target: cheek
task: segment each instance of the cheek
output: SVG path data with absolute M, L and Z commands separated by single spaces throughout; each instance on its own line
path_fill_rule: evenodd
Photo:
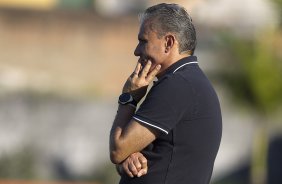
M 151 47 L 151 50 L 155 53 L 159 53 L 163 50 L 162 49 L 160 46 L 156 45 L 155 45 Z
M 155 46 L 151 46 L 153 47 L 147 47 L 146 50 L 145 49 L 147 55 L 153 58 L 157 58 L 159 56 L 160 52 L 159 48 Z

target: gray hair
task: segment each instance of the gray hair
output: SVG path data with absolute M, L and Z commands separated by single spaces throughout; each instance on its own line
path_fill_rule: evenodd
M 146 9 L 144 13 L 140 14 L 139 18 L 142 25 L 144 22 L 148 23 L 151 29 L 157 32 L 159 38 L 169 32 L 175 34 L 176 39 L 179 43 L 179 52 L 181 53 L 187 51 L 191 51 L 193 55 L 196 45 L 196 32 L 193 24 L 192 19 L 184 8 L 179 5 L 175 4 L 171 4 L 161 3 L 162 4 L 155 5 Z

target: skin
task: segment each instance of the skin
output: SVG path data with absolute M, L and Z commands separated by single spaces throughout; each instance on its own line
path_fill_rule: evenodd
M 143 98 L 146 93 L 148 85 L 152 82 L 155 77 L 161 77 L 169 66 L 183 58 L 190 55 L 187 53 L 179 53 L 177 40 L 173 34 L 169 33 L 159 38 L 155 30 L 151 30 L 149 24 L 152 22 L 146 21 L 140 27 L 138 38 L 139 42 L 134 52 L 135 56 L 139 57 L 135 70 L 128 78 L 123 87 L 123 93 L 127 92 L 132 94 L 133 98 L 138 102 Z M 145 126 L 131 118 L 135 112 L 135 108 L 128 105 L 119 105 L 117 114 L 113 123 L 110 135 L 110 153 L 111 161 L 117 165 L 118 170 L 127 174 L 131 177 L 135 176 L 139 177 L 147 173 L 148 168 L 147 165 L 147 159 L 139 152 L 142 150 L 148 145 L 155 140 L 159 132 L 153 128 Z
M 133 119 L 132 118 L 135 111 L 134 107 L 127 105 L 119 105 L 118 111 L 113 124 L 110 135 L 110 154 L 112 162 L 116 164 L 120 164 L 124 160 L 131 154 L 142 150 L 156 138 L 156 134 L 155 130 L 147 128 Z M 147 62 L 147 64 L 141 72 L 141 65 L 142 64 L 138 63 L 135 69 L 134 74 L 129 77 L 124 87 L 123 92 L 134 92 L 139 95 L 139 100 L 142 98 L 143 88 L 149 85 L 149 84 L 160 69 L 160 66 L 157 67 L 149 73 L 148 72 L 151 67 L 151 62 Z
M 179 53 L 179 44 L 174 34 L 172 33 L 168 33 L 161 37 L 158 34 L 156 30 L 151 30 L 150 28 L 150 24 L 152 24 L 152 21 L 148 20 L 141 24 L 139 32 L 138 37 L 139 42 L 134 52 L 135 56 L 139 57 L 138 63 L 139 61 L 143 67 L 144 66 L 145 66 L 147 61 L 151 61 L 152 63 L 152 67 L 150 71 L 157 65 L 161 65 L 161 70 L 158 72 L 157 77 L 158 77 L 162 76 L 167 68 L 171 65 L 184 57 L 191 55 L 191 52 L 187 51 L 188 52 Z
M 129 177 L 133 177 L 135 176 L 140 177 L 146 174 L 147 174 L 148 168 L 147 164 L 147 160 L 143 155 L 143 154 L 139 152 L 131 154 L 124 162 L 123 160 L 122 164 L 115 165 L 117 166 L 117 170 L 119 173 L 120 174 L 126 173 Z

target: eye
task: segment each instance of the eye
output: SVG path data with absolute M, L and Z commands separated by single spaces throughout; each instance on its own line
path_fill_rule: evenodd
M 139 43 L 144 44 L 142 43 L 147 43 L 147 40 L 143 39 L 138 39 L 139 41 Z

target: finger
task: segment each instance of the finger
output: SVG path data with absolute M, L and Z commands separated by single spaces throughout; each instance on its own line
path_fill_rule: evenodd
M 151 67 L 151 61 L 148 61 L 143 69 L 141 73 L 141 77 L 144 78 L 146 77 Z
M 147 81 L 150 82 L 151 82 L 158 73 L 160 71 L 161 65 L 157 65 L 148 75 L 146 78 Z
M 142 157 L 138 157 L 139 161 L 141 164 L 142 169 L 147 168 L 147 160 L 143 155 Z
M 140 177 L 146 174 L 147 174 L 147 169 L 142 169 L 138 172 L 137 177 Z
M 133 175 L 137 175 L 138 173 L 138 172 L 133 162 L 132 161 L 129 165 L 129 169 L 130 171 Z
M 142 67 L 140 62 L 137 62 L 137 64 L 135 68 L 134 73 L 136 75 L 138 75 L 141 70 L 141 66 Z
M 138 158 L 139 157 L 135 157 L 133 160 L 133 164 L 134 164 L 138 172 L 140 171 L 142 167 L 141 168 L 141 164 Z
M 122 167 L 123 165 L 123 169 L 126 174 L 130 177 L 134 177 L 134 176 L 129 169 L 127 164 L 123 164 Z

